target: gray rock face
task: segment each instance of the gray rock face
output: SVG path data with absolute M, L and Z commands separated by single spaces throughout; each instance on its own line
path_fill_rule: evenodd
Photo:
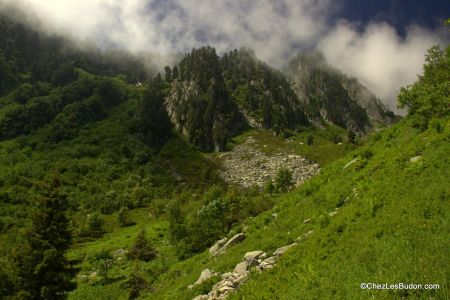
M 245 261 L 249 261 L 256 260 L 265 254 L 263 251 L 257 250 L 258 251 L 247 252 L 244 257 Z
M 218 241 L 212 246 L 209 249 L 210 254 L 214 255 L 221 247 L 225 245 L 225 244 L 228 240 L 229 239 L 226 238 L 222 239 Z
M 225 252 L 229 246 L 235 245 L 235 244 L 239 243 L 245 239 L 245 235 L 243 233 L 239 233 L 234 236 L 220 248 L 215 252 L 213 253 L 210 252 L 213 256 L 218 255 Z
M 234 273 L 236 273 L 240 275 L 246 275 L 247 271 L 247 269 L 248 265 L 246 261 L 243 261 L 236 265 L 235 270 L 234 268 Z
M 296 242 L 294 243 L 292 243 L 292 244 L 281 247 L 275 250 L 274 255 L 275 256 L 280 256 L 282 255 L 291 248 L 298 245 L 297 244 Z
M 201 272 L 201 274 L 197 280 L 197 281 L 193 284 L 198 285 L 202 283 L 213 276 L 214 274 L 212 271 L 207 268 Z
M 222 162 L 222 170 L 220 174 L 223 179 L 229 183 L 246 187 L 255 185 L 261 187 L 265 185 L 268 180 L 273 180 L 280 168 L 288 168 L 292 173 L 293 180 L 296 186 L 300 185 L 320 171 L 319 165 L 295 154 L 280 153 L 269 156 L 256 149 L 255 144 L 255 140 L 250 136 L 245 143 L 237 146 L 232 151 L 221 154 L 220 158 Z
M 305 105 L 309 119 L 314 122 L 322 123 L 322 121 L 334 124 L 343 128 L 348 129 L 361 133 L 365 133 L 368 128 L 372 127 L 371 121 L 375 121 L 387 124 L 391 124 L 396 121 L 396 117 L 383 104 L 376 96 L 355 78 L 350 78 L 338 70 L 329 65 L 324 57 L 321 53 L 300 54 L 291 61 L 285 71 L 290 80 L 294 90 L 299 98 Z

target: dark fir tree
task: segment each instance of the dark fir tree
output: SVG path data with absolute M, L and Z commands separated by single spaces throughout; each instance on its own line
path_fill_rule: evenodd
M 157 251 L 150 243 L 146 237 L 146 233 L 144 229 L 141 229 L 138 234 L 134 243 L 129 250 L 128 255 L 130 258 L 137 259 L 144 261 L 149 261 L 153 259 L 157 256 L 158 252 Z
M 68 229 L 68 220 L 64 214 L 65 204 L 65 198 L 59 191 L 60 181 L 55 177 L 43 187 L 44 191 L 38 199 L 36 210 L 32 218 L 32 223 L 25 235 L 26 244 L 21 247 L 15 254 L 15 259 L 18 265 L 17 298 L 22 299 L 67 299 L 67 292 L 75 288 L 75 284 L 71 281 L 74 275 L 73 269 L 69 268 L 69 262 L 66 257 L 66 252 L 70 245 L 71 241 L 71 235 Z
M 352 130 L 348 130 L 347 134 L 348 138 L 348 142 L 352 144 L 355 144 L 356 142 L 356 135 Z
M 172 75 L 172 71 L 170 67 L 168 66 L 166 66 L 165 69 L 165 81 L 167 82 L 171 82 L 173 78 Z
M 144 98 L 139 108 L 139 125 L 141 133 L 143 134 L 145 143 L 151 146 L 162 146 L 170 136 L 171 132 L 171 124 L 164 105 L 165 92 L 163 83 L 160 76 L 157 76 L 149 85 L 145 93 Z

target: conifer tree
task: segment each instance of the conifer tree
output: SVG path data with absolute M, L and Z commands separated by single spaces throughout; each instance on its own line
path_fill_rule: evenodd
M 67 299 L 66 292 L 75 288 L 75 284 L 71 282 L 74 275 L 73 269 L 69 268 L 69 263 L 65 255 L 66 251 L 69 247 L 71 242 L 71 235 L 68 229 L 68 220 L 64 213 L 64 202 L 65 198 L 59 191 L 60 182 L 56 176 L 51 181 L 45 184 L 45 190 L 38 199 L 35 212 L 32 218 L 32 223 L 30 228 L 26 231 L 25 238 L 26 243 L 15 254 L 15 259 L 18 265 L 17 298 L 22 299 Z

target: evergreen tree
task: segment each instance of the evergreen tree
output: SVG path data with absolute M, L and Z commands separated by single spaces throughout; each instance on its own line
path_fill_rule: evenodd
M 149 84 L 142 103 L 139 108 L 139 116 L 140 130 L 144 135 L 144 139 L 147 144 L 153 146 L 162 146 L 170 136 L 171 130 L 171 124 L 164 105 L 164 99 L 165 95 L 164 88 L 164 84 L 159 75 Z
M 157 256 L 158 253 L 156 249 L 151 245 L 146 237 L 146 233 L 144 229 L 141 229 L 138 234 L 134 243 L 131 247 L 128 254 L 131 258 L 138 259 L 144 261 L 149 261 L 153 259 Z
M 17 286 L 18 290 L 17 297 L 20 299 L 67 299 L 67 291 L 71 290 L 76 287 L 71 281 L 74 275 L 73 270 L 69 267 L 69 263 L 65 256 L 65 252 L 69 248 L 71 241 L 71 235 L 68 229 L 68 220 L 64 213 L 64 205 L 65 197 L 59 193 L 60 182 L 56 176 L 46 186 L 37 203 L 37 208 L 32 218 L 32 223 L 25 236 L 26 246 L 15 252 L 15 259 L 19 268 Z
M 355 144 L 356 142 L 356 134 L 351 130 L 349 130 L 348 133 L 348 142 L 352 144 Z
M 291 187 L 293 183 L 292 172 L 286 168 L 282 168 L 278 170 L 277 175 L 275 179 L 275 183 L 277 191 L 285 192 Z
M 170 67 L 168 66 L 166 66 L 165 69 L 165 81 L 167 82 L 171 82 L 173 78 L 172 75 L 172 71 Z
M 172 77 L 173 79 L 177 79 L 179 75 L 178 67 L 176 66 L 174 66 L 172 72 Z

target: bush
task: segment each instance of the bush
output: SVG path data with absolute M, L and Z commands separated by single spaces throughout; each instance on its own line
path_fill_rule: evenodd
M 292 172 L 286 168 L 282 168 L 278 170 L 277 175 L 275 179 L 275 185 L 276 189 L 282 192 L 286 192 L 293 184 Z
M 156 249 L 151 245 L 146 237 L 146 233 L 144 229 L 141 229 L 138 234 L 134 243 L 129 250 L 128 255 L 130 258 L 135 259 L 141 260 L 146 262 L 152 260 L 156 257 L 158 253 Z
M 272 196 L 272 195 L 275 191 L 275 185 L 274 185 L 272 180 L 270 178 L 265 184 L 264 188 L 264 192 Z
M 124 283 L 125 287 L 129 288 L 129 292 L 128 299 L 135 299 L 139 297 L 141 290 L 150 291 L 152 290 L 151 286 L 140 273 L 136 270 L 132 272 Z
M 129 220 L 129 210 L 127 207 L 123 207 L 119 210 L 118 215 L 118 219 L 119 225 L 123 227 L 130 226 L 135 224 L 134 222 Z

